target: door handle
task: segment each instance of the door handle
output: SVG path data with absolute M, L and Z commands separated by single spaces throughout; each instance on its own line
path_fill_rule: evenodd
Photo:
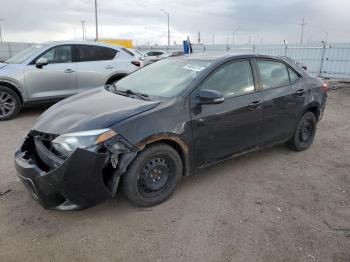
M 107 66 L 104 68 L 109 69 L 114 69 L 114 67 L 112 66 Z
M 66 73 L 71 73 L 76 72 L 72 69 L 67 69 L 63 71 Z
M 248 103 L 248 107 L 251 109 L 257 109 L 262 103 L 262 101 L 258 100 L 253 102 L 249 104 Z
M 296 94 L 300 96 L 304 95 L 306 92 L 306 90 L 304 89 L 300 89 L 296 91 Z

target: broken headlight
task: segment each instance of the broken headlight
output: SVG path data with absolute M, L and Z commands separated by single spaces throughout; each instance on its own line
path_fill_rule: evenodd
M 98 145 L 118 135 L 117 133 L 110 129 L 99 129 L 97 130 L 92 130 L 72 133 L 66 134 L 61 135 L 52 141 L 52 145 L 57 152 L 68 158 L 77 148 L 85 149 L 91 151 L 96 151 Z

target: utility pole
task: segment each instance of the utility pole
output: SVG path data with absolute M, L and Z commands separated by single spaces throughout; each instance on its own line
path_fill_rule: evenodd
M 306 23 L 304 17 L 302 20 L 302 23 L 298 25 L 302 26 L 301 27 L 301 38 L 300 43 L 303 44 L 303 38 L 304 30 L 304 26 L 308 24 Z
M 200 44 L 201 40 L 200 30 L 198 33 L 198 44 Z
M 144 42 L 145 40 L 144 45 L 147 46 L 147 28 L 145 23 L 145 29 Z
M 168 50 L 170 46 L 170 14 L 163 9 L 160 9 L 160 11 L 162 11 L 166 16 L 167 14 L 168 33 Z
M 3 18 L 0 18 L 0 43 L 4 42 L 3 41 L 2 36 L 1 25 L 1 21 L 5 21 L 4 20 Z
M 216 35 L 212 34 L 212 43 L 214 46 L 215 42 L 215 36 Z
M 96 36 L 95 41 L 98 41 L 98 22 L 97 7 L 97 0 L 95 0 L 95 22 L 96 32 Z
M 84 20 L 81 21 L 82 27 L 82 37 L 84 41 L 86 39 L 85 30 L 85 25 L 86 21 Z

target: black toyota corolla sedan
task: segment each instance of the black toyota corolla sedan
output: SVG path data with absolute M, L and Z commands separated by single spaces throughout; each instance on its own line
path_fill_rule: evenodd
M 187 175 L 201 168 L 242 153 L 285 142 L 294 150 L 299 151 L 307 149 L 313 141 L 318 123 L 324 110 L 327 94 L 327 85 L 300 68 L 279 57 L 256 55 L 222 56 L 194 56 L 165 59 L 132 73 L 115 84 L 99 88 L 71 97 L 56 104 L 42 114 L 15 154 L 15 166 L 20 178 L 33 196 L 43 207 L 64 210 L 82 209 L 98 203 L 115 195 L 119 187 L 132 203 L 143 206 L 155 205 L 167 199 L 174 191 L 183 175 Z

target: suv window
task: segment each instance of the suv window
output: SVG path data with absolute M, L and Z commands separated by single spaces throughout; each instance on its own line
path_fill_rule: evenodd
M 101 47 L 103 51 L 105 58 L 104 60 L 110 60 L 114 59 L 118 52 L 117 50 L 111 48 L 105 47 Z
M 290 85 L 289 75 L 288 72 L 286 65 L 280 62 L 275 61 L 263 60 L 257 60 L 257 64 L 262 80 L 264 89 L 267 89 L 279 87 L 286 86 Z
M 67 45 L 63 46 L 61 46 L 55 47 L 49 50 L 42 55 L 41 58 L 45 58 L 47 59 L 49 64 L 60 63 L 68 63 L 72 62 L 72 55 L 71 46 Z
M 240 61 L 236 62 L 232 62 L 223 66 L 207 79 L 200 89 L 207 89 L 216 90 L 220 92 L 227 98 L 246 94 L 254 92 L 254 81 L 251 66 L 249 61 Z
M 301 77 L 291 69 L 288 67 L 288 70 L 290 79 L 290 83 L 293 84 Z
M 98 46 L 88 45 L 78 45 L 77 48 L 77 58 L 78 62 L 94 61 L 98 61 L 105 60 L 105 55 L 102 48 Z

